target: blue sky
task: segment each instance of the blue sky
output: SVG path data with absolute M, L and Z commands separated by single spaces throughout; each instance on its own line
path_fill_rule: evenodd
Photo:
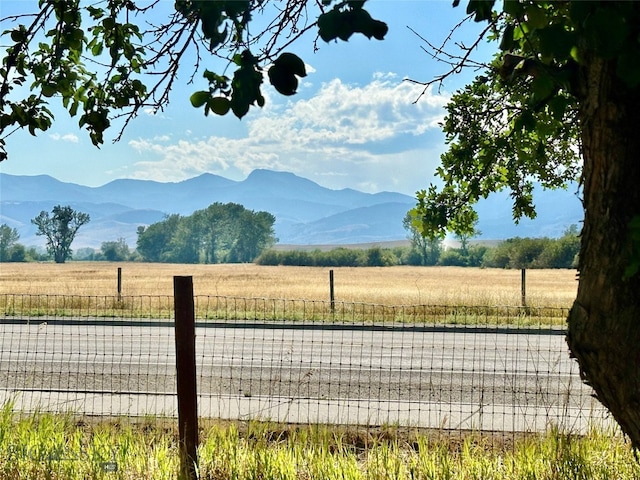
M 472 79 L 475 72 L 468 71 L 452 79 L 439 90 L 432 90 L 415 102 L 422 88 L 402 79 L 430 80 L 448 67 L 431 59 L 422 49 L 423 43 L 408 27 L 438 45 L 465 15 L 463 6 L 453 9 L 450 0 L 370 0 L 366 6 L 373 16 L 388 23 L 389 33 L 383 42 L 354 37 L 348 42 L 326 44 L 319 40 L 320 50 L 313 53 L 314 34 L 303 38 L 290 49 L 306 61 L 308 72 L 295 96 L 284 98 L 269 87 L 265 87 L 266 107 L 253 109 L 245 118 L 205 116 L 189 104 L 189 96 L 196 90 L 206 89 L 206 82 L 197 75 L 195 84 L 187 85 L 191 70 L 185 66 L 173 91 L 169 108 L 157 114 L 143 114 L 131 123 L 120 141 L 114 144 L 110 140 L 118 134 L 117 127 L 106 133 L 105 143 L 99 150 L 92 145 L 86 133 L 77 127 L 77 119 L 55 108 L 56 122 L 51 129 L 35 138 L 22 131 L 7 138 L 8 159 L 0 164 L 0 172 L 23 175 L 47 174 L 64 181 L 97 187 L 120 177 L 176 182 L 208 172 L 240 181 L 256 168 L 289 171 L 335 190 L 348 187 L 368 192 L 395 191 L 411 195 L 431 182 L 445 144 L 438 124 L 451 93 Z M 33 7 L 37 2 L 23 0 L 1 0 L 0 17 Z M 469 44 L 480 27 L 469 23 L 457 38 Z M 494 47 L 486 45 L 476 58 L 487 59 Z M 170 8 L 173 1 L 163 0 L 163 7 Z

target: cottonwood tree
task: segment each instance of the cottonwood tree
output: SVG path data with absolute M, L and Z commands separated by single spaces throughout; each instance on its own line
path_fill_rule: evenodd
M 495 3 L 490 0 L 469 1 L 467 11 L 478 22 L 486 22 L 486 37 L 499 43 L 499 51 L 493 62 L 471 84 L 453 96 L 443 125 L 448 145 L 439 172 L 444 184 L 421 192 L 415 213 L 421 216 L 424 232 L 439 232 L 468 215 L 476 201 L 499 189 L 511 190 L 514 217 L 535 216 L 533 193 L 535 181 L 547 188 L 558 188 L 578 179 L 584 210 L 578 268 L 580 276 L 577 297 L 569 314 L 567 339 L 571 354 L 578 360 L 583 379 L 592 386 L 597 397 L 611 412 L 637 449 L 640 445 L 640 291 L 640 161 L 640 136 L 636 133 L 640 122 L 640 2 L 533 1 L 524 0 Z M 471 50 L 451 54 L 441 45 L 430 52 L 439 59 L 450 62 L 452 73 L 470 62 Z
M 51 216 L 48 212 L 43 211 L 31 221 L 38 229 L 35 235 L 45 236 L 47 252 L 52 255 L 56 263 L 63 263 L 72 256 L 71 245 L 79 228 L 90 221 L 90 216 L 85 213 L 75 211 L 69 206 L 62 206 L 58 205 L 53 207 Z
M 640 2 L 535 1 L 531 0 L 470 0 L 466 12 L 487 27 L 481 36 L 499 42 L 500 52 L 491 65 L 468 86 L 453 97 L 443 126 L 449 146 L 439 171 L 445 185 L 419 192 L 416 210 L 424 233 L 430 236 L 454 224 L 458 230 L 473 216 L 472 203 L 496 190 L 511 190 L 514 217 L 534 216 L 533 182 L 557 189 L 578 178 L 585 211 L 579 260 L 580 277 L 577 298 L 569 316 L 568 343 L 584 377 L 636 446 L 640 447 L 640 275 L 640 138 L 636 131 L 640 121 Z M 367 13 L 363 1 L 313 1 L 287 0 L 279 3 L 251 1 L 176 1 L 175 11 L 165 22 L 145 23 L 146 14 L 162 1 L 110 0 L 83 8 L 77 0 L 42 1 L 32 16 L 7 19 L 11 44 L 4 54 L 0 77 L 0 149 L 6 136 L 16 128 L 27 128 L 33 134 L 50 128 L 53 118 L 48 102 L 58 97 L 98 146 L 113 119 L 121 115 L 124 127 L 143 108 L 163 109 L 179 66 L 190 47 L 197 49 L 195 70 L 202 72 L 210 88 L 193 93 L 191 103 L 206 113 L 244 115 L 252 105 L 264 105 L 261 85 L 267 79 L 281 94 L 292 95 L 305 72 L 302 60 L 286 51 L 286 46 L 313 28 L 322 40 L 347 39 L 355 33 L 382 40 L 387 26 Z M 448 54 L 446 44 L 433 48 L 433 55 L 450 66 L 436 82 L 470 64 L 473 44 L 459 54 Z M 226 59 L 232 67 L 228 78 L 224 69 L 209 70 L 201 65 L 215 57 Z M 252 18 L 259 17 L 264 28 L 248 28 Z
M 100 249 L 101 253 L 105 260 L 110 261 L 117 261 L 119 262 L 128 260 L 130 256 L 130 251 L 125 239 L 121 237 L 116 241 L 112 241 L 102 242 Z
M 20 237 L 19 233 L 17 229 L 13 228 L 6 224 L 0 224 L 0 262 L 8 261 L 12 261 L 12 252 L 16 246 L 18 241 Z
M 195 211 L 191 216 L 172 215 L 147 227 L 139 227 L 138 231 L 137 250 L 146 261 L 163 262 L 192 263 L 251 262 L 264 250 L 275 243 L 274 230 L 275 217 L 267 212 L 256 212 L 246 209 L 241 205 L 233 203 L 224 204 L 217 202 L 204 209 Z
M 443 251 L 441 235 L 430 238 L 422 234 L 420 227 L 420 218 L 410 210 L 403 219 L 403 227 L 407 232 L 407 236 L 411 243 L 411 248 L 412 254 L 418 257 L 420 266 L 431 266 L 436 265 Z
M 183 217 L 177 214 L 173 214 L 165 217 L 162 221 L 146 226 L 139 226 L 137 230 L 137 236 L 136 249 L 145 261 L 154 262 L 163 262 L 168 261 L 166 257 L 166 250 Z

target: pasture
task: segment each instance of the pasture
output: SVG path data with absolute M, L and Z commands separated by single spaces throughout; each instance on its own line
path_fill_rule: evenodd
M 171 296 L 173 292 L 173 276 L 193 275 L 194 295 L 224 296 L 254 298 L 297 299 L 325 301 L 329 299 L 329 268 L 280 266 L 260 266 L 252 264 L 229 264 L 205 265 L 90 262 L 71 262 L 66 264 L 44 263 L 4 263 L 0 265 L 0 294 L 39 294 L 88 296 L 97 295 L 115 295 L 117 291 L 117 269 L 122 267 L 122 296 L 162 295 Z M 339 302 L 355 302 L 388 305 L 423 305 L 470 306 L 521 305 L 521 272 L 517 270 L 487 269 L 452 267 L 398 267 L 334 267 L 335 300 Z M 526 281 L 527 305 L 534 307 L 570 307 L 577 292 L 576 270 L 527 270 Z

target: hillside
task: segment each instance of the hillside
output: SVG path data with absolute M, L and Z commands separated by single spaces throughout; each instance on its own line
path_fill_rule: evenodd
M 124 238 L 131 247 L 135 246 L 138 226 L 151 224 L 170 214 L 188 215 L 215 202 L 234 202 L 254 211 L 267 211 L 276 216 L 276 235 L 280 244 L 319 245 L 373 244 L 407 239 L 402 224 L 403 217 L 414 204 L 413 197 L 394 192 L 366 193 L 351 189 L 333 190 L 287 172 L 255 170 L 244 181 L 233 181 L 217 175 L 205 174 L 182 182 L 168 183 L 128 179 L 116 180 L 97 188 L 62 182 L 48 176 L 19 176 L 0 174 L 0 222 L 18 230 L 24 245 L 44 245 L 43 239 L 35 235 L 35 227 L 29 222 L 43 210 L 50 211 L 55 204 L 68 205 L 91 216 L 91 221 L 80 230 L 73 245 L 75 249 L 85 247 L 99 248 L 102 242 Z M 539 214 L 535 221 L 525 220 L 516 227 L 511 219 L 508 194 L 497 194 L 479 204 L 480 221 L 479 226 L 483 238 L 500 239 L 515 236 L 559 236 L 568 225 L 579 223 L 582 217 L 581 205 L 577 197 L 569 191 L 541 191 L 537 198 Z

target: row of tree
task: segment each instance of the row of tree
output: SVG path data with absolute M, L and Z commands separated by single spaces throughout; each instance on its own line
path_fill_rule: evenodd
M 255 262 L 262 265 L 336 266 L 353 266 L 430 265 L 508 268 L 576 268 L 579 248 L 578 228 L 574 225 L 568 228 L 560 238 L 511 238 L 492 247 L 480 244 L 471 244 L 468 236 L 458 236 L 460 247 L 444 249 L 441 238 L 431 239 L 422 237 L 405 222 L 411 242 L 411 246 L 386 249 L 377 246 L 366 249 L 337 248 L 329 251 L 305 251 L 301 250 L 279 251 L 267 248 L 275 243 L 273 228 L 275 218 L 270 213 L 249 211 L 240 205 L 215 203 L 206 209 L 197 211 L 190 216 L 170 215 L 160 222 L 138 229 L 137 249 L 131 251 L 124 238 L 102 243 L 100 250 L 81 249 L 75 257 L 80 260 L 101 261 L 137 261 L 179 263 L 220 263 Z M 73 211 L 70 207 L 55 206 L 51 215 L 43 211 L 33 221 L 47 240 L 47 254 L 20 244 L 18 231 L 5 224 L 0 225 L 0 262 L 41 261 L 53 257 L 58 264 L 71 257 L 71 243 L 79 227 L 88 221 L 88 215 Z
M 375 246 L 367 249 L 357 249 L 340 247 L 327 251 L 316 249 L 311 251 L 301 250 L 292 250 L 282 251 L 271 249 L 265 251 L 256 259 L 256 263 L 260 265 L 310 266 L 343 266 L 350 267 L 373 266 L 389 266 L 403 264 L 401 258 L 408 249 L 401 247 L 390 249 Z
M 246 209 L 241 205 L 233 203 L 222 204 L 217 202 L 202 210 L 195 211 L 191 216 L 169 215 L 163 220 L 146 227 L 138 227 L 137 251 L 142 260 L 150 262 L 187 263 L 227 263 L 252 262 L 265 249 L 276 243 L 273 226 L 276 218 L 271 214 L 263 211 L 256 212 Z
M 577 227 L 572 225 L 560 238 L 511 238 L 492 246 L 478 244 L 470 245 L 468 241 L 461 242 L 459 248 L 444 248 L 442 239 L 414 243 L 407 247 L 383 248 L 376 246 L 366 249 L 337 248 L 327 251 L 316 250 L 308 251 L 300 250 L 278 251 L 271 249 L 264 252 L 256 259 L 256 263 L 263 265 L 334 266 L 390 266 L 399 265 L 489 267 L 496 268 L 575 268 L 578 260 L 579 242 Z
M 163 220 L 146 227 L 138 227 L 137 249 L 133 253 L 123 238 L 102 243 L 100 251 L 83 251 L 81 257 L 88 260 L 124 261 L 129 260 L 139 260 L 151 262 L 190 263 L 228 263 L 251 262 L 265 249 L 276 243 L 273 226 L 276 218 L 268 212 L 255 212 L 233 203 L 224 204 L 214 203 L 205 209 L 196 211 L 191 216 L 169 215 Z M 71 245 L 79 228 L 89 221 L 89 214 L 74 211 L 71 207 L 56 205 L 51 213 L 43 211 L 31 221 L 39 228 L 36 233 L 45 237 L 47 254 L 42 254 L 33 248 L 28 250 L 20 243 L 18 230 L 5 224 L 0 225 L 0 262 L 16 262 L 52 259 L 57 263 L 63 263 L 72 257 Z

